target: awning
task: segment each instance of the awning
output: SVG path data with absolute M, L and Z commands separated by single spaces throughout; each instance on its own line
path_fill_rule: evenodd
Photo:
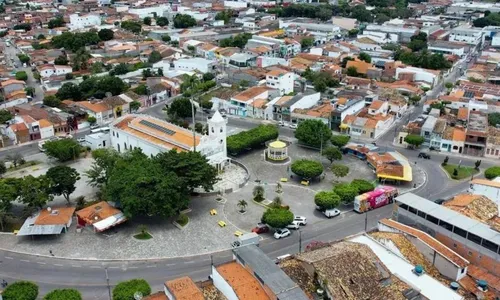
M 105 219 L 95 223 L 93 225 L 96 230 L 96 231 L 100 232 L 110 228 L 126 221 L 127 219 L 122 212 L 117 214 L 109 217 Z

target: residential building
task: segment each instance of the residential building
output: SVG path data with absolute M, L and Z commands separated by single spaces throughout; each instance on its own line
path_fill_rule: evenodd
M 310 108 L 306 108 L 304 109 L 300 108 L 296 108 L 292 111 L 291 120 L 291 124 L 298 124 L 302 121 L 312 119 L 321 121 L 326 124 L 330 124 L 331 115 L 334 108 L 332 104 L 328 101 L 323 102 Z
M 4 101 L 0 103 L 0 109 L 4 109 L 12 107 L 19 105 L 28 103 L 28 97 L 24 90 L 25 88 L 25 81 L 14 80 L 10 79 L 12 80 L 7 80 L 0 82 L 0 88 L 3 95 Z
M 191 278 L 186 276 L 182 277 L 176 279 L 165 282 L 164 287 L 164 293 L 167 297 L 168 300 L 203 300 L 205 299 L 202 292 L 200 290 L 196 285 Z
M 209 130 L 208 135 L 195 134 L 191 130 L 183 128 L 168 122 L 146 115 L 131 114 L 123 116 L 114 121 L 110 126 L 111 130 L 110 132 L 111 146 L 119 152 L 139 148 L 148 156 L 175 149 L 178 151 L 191 151 L 195 150 L 205 155 L 211 164 L 215 166 L 220 170 L 224 168 L 228 162 L 226 144 L 226 121 L 218 111 L 208 121 Z
M 357 73 L 365 75 L 367 75 L 369 69 L 371 69 L 375 67 L 370 63 L 357 59 L 354 60 L 350 61 L 348 61 L 346 65 L 346 69 L 348 69 L 352 67 L 356 68 Z
M 272 106 L 273 108 L 272 115 L 273 113 L 273 119 L 277 121 L 292 122 L 292 112 L 298 109 L 309 109 L 318 104 L 321 98 L 321 93 L 299 93 L 294 96 L 284 96 L 280 97 L 278 101 L 273 102 Z M 271 105 L 271 103 L 268 104 Z
M 499 128 L 489 127 L 488 130 L 488 134 L 486 142 L 486 150 L 484 154 L 485 157 L 494 158 L 500 158 L 500 130 Z
M 424 136 L 424 144 L 430 144 L 432 133 L 438 119 L 436 117 L 432 116 L 428 116 L 425 120 L 424 124 L 422 125 L 421 134 L 420 134 L 423 138 Z
M 293 92 L 294 86 L 294 77 L 296 76 L 293 74 L 295 73 L 280 69 L 274 69 L 266 74 L 266 86 L 273 89 L 277 89 L 281 95 L 285 95 Z
M 342 98 L 332 99 L 333 110 L 331 116 L 331 120 L 332 126 L 339 127 L 345 118 L 349 115 L 355 115 L 362 110 L 365 106 L 365 99 L 354 98 L 350 99 L 341 97 Z
M 17 123 L 9 125 L 5 130 L 5 134 L 16 144 L 24 143 L 30 141 L 30 133 L 28 128 L 26 124 L 22 122 L 21 123 Z
M 447 121 L 444 119 L 439 118 L 439 109 L 434 109 L 438 112 L 436 112 L 437 118 L 435 125 L 430 135 L 430 147 L 434 147 L 436 149 L 441 149 L 442 147 L 442 138 L 446 129 L 447 125 Z M 431 109 L 431 113 L 428 115 L 431 116 L 432 111 Z
M 317 19 L 301 18 L 293 18 L 289 19 L 281 18 L 279 20 L 279 28 L 284 30 L 290 35 L 302 35 L 307 33 L 313 36 L 317 44 L 323 44 L 332 40 L 341 33 L 341 28 L 337 25 L 332 22 L 319 23 Z
M 478 111 L 469 111 L 469 119 L 467 123 L 466 138 L 464 144 L 464 154 L 468 155 L 477 156 L 483 156 L 485 152 L 486 147 L 486 143 L 488 136 L 488 119 L 487 115 Z
M 380 183 L 381 182 L 389 181 L 400 182 L 402 181 L 407 182 L 411 182 L 413 178 L 412 177 L 412 168 L 410 163 L 407 158 L 398 152 L 394 151 L 395 152 L 387 152 L 383 153 L 379 152 L 370 152 L 366 154 L 366 158 L 368 165 L 373 168 Z
M 69 26 L 72 30 L 81 29 L 88 27 L 100 26 L 101 24 L 101 18 L 99 15 L 91 14 L 82 14 L 76 13 L 78 14 L 72 14 L 69 16 L 70 22 Z
M 378 137 L 386 131 L 394 121 L 395 119 L 394 115 L 388 113 L 388 101 L 373 100 L 369 106 L 365 108 L 356 115 L 347 115 L 340 126 L 340 130 L 352 136 L 357 136 L 374 139 Z
M 476 178 L 476 179 L 471 180 L 470 185 L 468 192 L 476 195 L 482 195 L 493 201 L 500 207 L 500 178 L 496 178 L 492 180 L 480 179 Z
M 72 224 L 73 216 L 75 209 L 74 207 L 48 207 L 27 218 L 15 236 L 56 235 L 57 235 L 67 231 Z
M 67 74 L 72 72 L 73 71 L 71 66 L 63 65 L 41 65 L 43 66 L 38 66 L 37 69 L 42 79 L 47 79 L 52 76 L 59 76 Z
M 432 88 L 438 82 L 440 75 L 440 71 L 424 69 L 415 67 L 401 65 L 403 66 L 397 66 L 394 78 L 400 80 L 405 80 L 409 82 L 414 82 L 426 87 Z
M 252 299 L 261 300 L 269 300 L 271 299 L 266 293 L 265 289 L 253 275 L 240 264 L 234 261 L 216 267 L 212 265 L 212 277 L 214 285 L 228 300 L 254 300 Z
M 216 67 L 214 61 L 202 58 L 184 58 L 186 59 L 181 59 L 174 61 L 174 66 L 175 70 L 184 71 L 193 71 L 198 70 L 199 72 L 206 73 L 210 73 L 214 72 Z
M 78 226 L 83 227 L 89 226 L 93 228 L 94 232 L 102 232 L 110 228 L 118 225 L 126 221 L 127 219 L 123 213 L 118 209 L 112 206 L 106 201 L 102 201 L 100 202 L 84 208 L 80 210 L 76 211 Z
M 218 107 L 224 109 L 230 114 L 246 117 L 249 110 L 253 110 L 250 106 L 255 100 L 260 99 L 269 99 L 269 93 L 271 89 L 261 86 L 255 86 L 250 88 L 233 96 L 229 100 L 226 100 L 220 103 L 222 107 Z
M 113 109 L 105 103 L 101 101 L 83 101 L 75 102 L 67 100 L 63 100 L 63 104 L 69 107 L 77 107 L 87 114 L 87 115 L 95 118 L 98 125 L 103 125 L 108 123 L 113 120 L 114 116 Z
M 406 43 L 410 42 L 412 36 L 416 35 L 418 33 L 418 29 L 414 28 L 408 28 L 400 26 L 391 26 L 383 25 L 369 24 L 363 31 L 363 35 L 369 36 L 371 35 L 383 38 L 385 42 L 402 43 Z
M 471 45 L 476 46 L 482 41 L 483 33 L 480 29 L 475 29 L 463 27 L 458 27 L 451 30 L 449 36 L 449 41 L 452 42 L 463 42 Z
M 464 144 L 466 136 L 466 132 L 464 128 L 459 126 L 454 127 L 448 126 L 445 130 L 441 138 L 441 151 L 444 151 L 454 153 L 462 153 L 465 145 Z

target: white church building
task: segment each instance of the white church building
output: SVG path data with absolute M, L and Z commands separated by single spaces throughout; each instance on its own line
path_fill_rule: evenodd
M 194 134 L 191 130 L 180 127 L 165 121 L 148 115 L 138 114 L 130 114 L 120 117 L 111 124 L 109 134 L 111 145 L 118 153 L 137 148 L 141 148 L 144 154 L 151 156 L 173 149 L 180 151 L 196 151 L 200 152 L 207 157 L 211 165 L 216 166 L 219 170 L 224 168 L 229 161 L 227 156 L 226 139 L 226 121 L 217 110 L 212 118 L 208 120 L 208 135 Z

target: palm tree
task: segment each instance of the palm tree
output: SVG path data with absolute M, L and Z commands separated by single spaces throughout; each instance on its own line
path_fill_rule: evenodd
M 243 200 L 243 199 L 239 201 L 237 205 L 240 209 L 240 212 L 244 212 L 248 204 L 245 200 Z
M 272 205 L 277 208 L 281 207 L 283 202 L 281 197 L 277 196 L 273 199 L 273 201 Z
M 254 187 L 253 192 L 254 200 L 259 202 L 264 200 L 264 190 L 263 186 L 258 185 Z
M 138 226 L 138 230 L 139 230 L 141 235 L 146 235 L 148 229 L 146 225 L 141 224 L 141 225 Z

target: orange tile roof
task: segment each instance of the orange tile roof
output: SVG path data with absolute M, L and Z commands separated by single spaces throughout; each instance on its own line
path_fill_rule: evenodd
M 461 268 L 463 268 L 469 265 L 469 261 L 459 255 L 447 247 L 443 244 L 426 233 L 406 225 L 400 223 L 390 219 L 383 219 L 378 221 L 385 225 L 396 229 L 412 236 L 416 237 L 424 243 L 435 250 Z
M 255 98 L 256 97 L 269 90 L 269 88 L 262 86 L 255 86 L 249 88 L 242 92 L 232 97 L 235 99 L 239 101 L 245 102 Z
M 146 116 L 138 116 L 128 115 L 114 125 L 114 127 L 118 128 L 130 134 L 147 141 L 151 142 L 151 143 L 165 147 L 169 149 L 174 149 L 182 151 L 188 150 L 194 147 L 192 132 L 189 130 L 179 127 L 167 122 Z M 173 131 L 174 133 L 170 135 L 159 130 L 154 129 L 140 123 L 143 120 Z M 199 145 L 200 141 L 200 136 L 196 134 L 195 141 L 196 145 Z
M 34 225 L 64 225 L 68 224 L 72 217 L 75 211 L 75 207 L 58 207 L 56 208 L 52 208 L 50 212 L 46 208 L 40 211 L 39 215 L 35 221 Z
M 158 292 L 145 297 L 143 300 L 169 300 L 163 291 Z
M 229 262 L 229 263 L 219 266 L 216 268 L 218 272 L 233 289 L 235 292 L 238 299 L 245 300 L 268 300 L 270 299 L 257 279 L 250 274 L 244 267 L 239 264 L 235 262 Z
M 172 294 L 176 300 L 204 300 L 203 294 L 198 288 L 190 277 L 185 276 L 180 278 L 179 278 L 165 282 L 165 285 Z
M 341 105 L 345 105 L 348 101 L 348 99 L 346 98 L 342 98 L 342 97 L 338 99 L 337 104 Z
M 20 117 L 22 118 L 24 122 L 30 124 L 36 122 L 36 120 L 30 116 L 28 115 L 21 115 Z
M 497 292 L 500 291 L 500 279 L 499 277 L 480 268 L 474 265 L 470 265 L 468 268 L 467 274 L 476 280 L 484 280 L 487 282 L 489 287 L 491 287 L 497 291 Z M 487 298 L 490 299 L 494 299 L 492 298 Z
M 256 101 L 255 99 L 251 105 L 252 106 L 256 108 L 262 108 L 268 103 L 267 99 L 256 99 Z
M 54 125 L 49 121 L 45 119 L 40 119 L 39 122 L 39 126 L 42 128 L 46 128 Z
M 367 120 L 364 126 L 366 128 L 375 129 L 377 127 L 378 121 L 378 120 L 371 119 L 367 119 Z
M 384 102 L 379 100 L 375 100 L 370 104 L 369 109 L 379 110 L 377 109 L 380 109 L 384 104 Z
M 87 223 L 89 224 L 93 224 L 103 220 L 109 217 L 119 214 L 121 211 L 115 208 L 109 204 L 105 201 L 100 202 L 82 209 L 76 212 L 76 215 Z
M 500 182 L 484 179 L 475 179 L 471 181 L 471 183 L 476 184 L 483 185 L 500 188 Z
M 366 74 L 368 69 L 373 67 L 373 65 L 364 61 L 358 60 L 354 60 L 352 61 L 348 61 L 346 66 L 346 70 L 347 69 L 351 67 L 355 67 L 358 73 L 362 74 Z
M 480 279 L 487 278 L 485 277 L 480 277 L 477 279 L 472 278 L 469 274 L 468 276 L 463 277 L 459 282 L 462 287 L 467 291 L 471 293 L 477 297 L 477 299 L 495 299 L 495 294 L 493 290 L 489 289 L 485 292 L 479 290 L 477 286 L 477 280 Z M 474 271 L 476 270 L 472 271 L 476 276 L 480 276 L 483 275 L 479 272 L 476 272 Z M 471 272 L 470 270 L 475 268 L 472 264 L 468 269 L 468 274 Z M 491 281 L 487 281 L 488 283 Z
M 266 75 L 270 76 L 274 76 L 277 77 L 285 74 L 289 72 L 288 71 L 280 69 L 275 69 L 271 71 L 266 74 Z
M 76 102 L 76 106 L 77 105 L 83 108 L 91 111 L 95 113 L 104 112 L 110 110 L 110 108 L 106 104 L 102 102 L 92 103 L 89 101 L 84 101 L 80 102 Z
M 9 80 L 7 80 L 0 82 L 0 87 L 4 87 L 11 84 L 20 84 L 24 85 L 26 83 L 23 81 L 11 79 Z
M 17 124 L 13 124 L 8 127 L 12 129 L 12 131 L 16 132 L 21 131 L 28 130 L 28 126 L 27 128 L 26 124 L 22 123 L 15 123 Z
M 468 108 L 464 107 L 460 107 L 458 110 L 457 117 L 460 121 L 461 120 L 467 121 L 468 119 L 468 112 L 469 112 Z
M 457 141 L 464 142 L 466 138 L 466 133 L 464 129 L 455 128 L 453 132 L 452 140 L 455 141 Z
M 292 96 L 283 96 L 273 105 L 282 105 L 286 103 L 288 101 L 294 97 Z

